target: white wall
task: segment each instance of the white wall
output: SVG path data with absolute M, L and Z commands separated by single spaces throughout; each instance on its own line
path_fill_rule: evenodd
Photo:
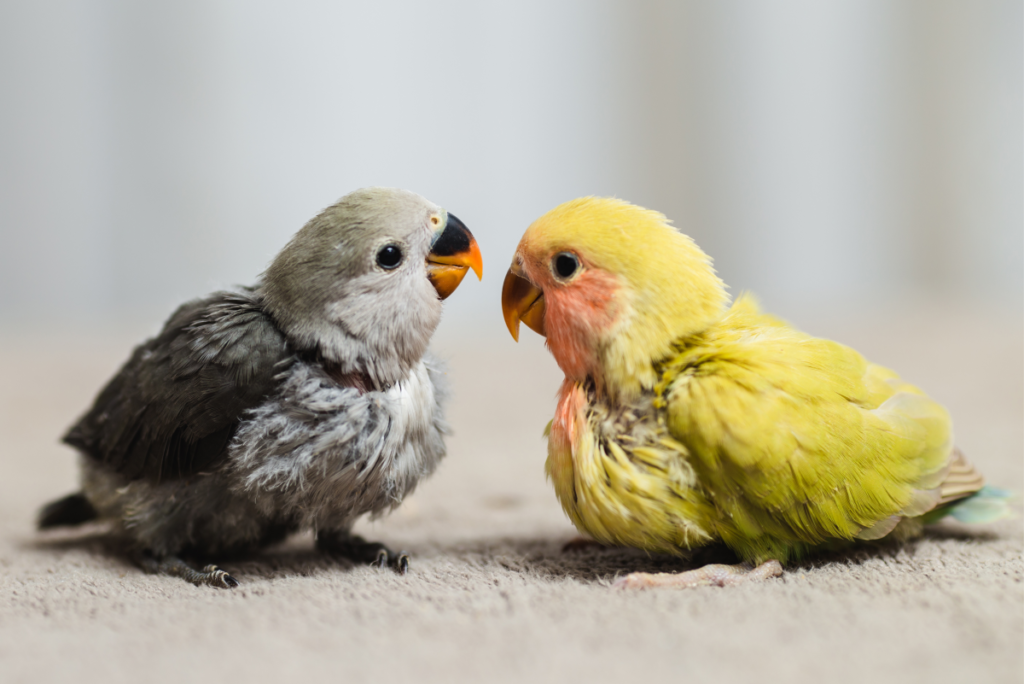
M 368 185 L 406 186 L 451 209 L 476 232 L 485 256 L 485 283 L 467 282 L 449 302 L 448 321 L 502 330 L 497 295 L 512 249 L 528 223 L 559 202 L 584 194 L 612 194 L 664 211 L 710 252 L 733 291 L 753 288 L 770 308 L 784 312 L 804 307 L 867 307 L 891 298 L 961 298 L 1000 305 L 1019 319 L 1024 301 L 1024 139 L 1022 135 L 1022 4 L 1017 2 L 930 0 L 915 1 L 631 2 L 264 2 L 197 0 L 145 4 L 119 0 L 6 1 L 0 13 L 0 331 L 59 322 L 161 321 L 178 301 L 224 285 L 252 281 L 296 228 L 350 189 Z

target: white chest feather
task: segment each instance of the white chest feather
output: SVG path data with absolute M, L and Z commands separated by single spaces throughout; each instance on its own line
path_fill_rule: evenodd
M 443 435 L 446 431 L 439 402 L 440 393 L 437 383 L 441 374 L 429 358 L 417 364 L 405 379 L 385 391 L 360 392 L 357 388 L 339 386 L 317 365 L 298 362 L 288 371 L 277 393 L 255 411 L 240 427 L 230 451 L 231 465 L 241 473 L 245 491 L 270 513 L 294 514 L 315 525 L 325 520 L 352 519 L 364 513 L 378 514 L 397 505 L 416 485 L 421 478 L 431 473 L 444 453 Z

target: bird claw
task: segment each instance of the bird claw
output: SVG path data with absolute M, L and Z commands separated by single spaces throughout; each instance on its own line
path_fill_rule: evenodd
M 376 560 L 371 564 L 379 568 L 385 568 L 390 567 L 400 574 L 404 575 L 408 573 L 409 565 L 409 557 L 407 553 L 403 551 L 396 553 L 390 552 L 385 548 L 381 548 L 378 552 Z
M 319 549 L 329 554 L 356 562 L 363 562 L 377 568 L 385 568 L 390 567 L 400 574 L 407 574 L 409 567 L 409 557 L 406 551 L 395 553 L 383 544 L 376 542 L 369 542 L 357 535 L 339 537 L 334 535 L 325 534 L 317 537 L 316 544 Z
M 633 573 L 617 579 L 611 586 L 615 589 L 637 589 L 663 587 L 676 588 L 688 588 L 702 586 L 732 586 L 749 582 L 758 582 L 783 575 L 782 565 L 774 559 L 755 567 L 748 564 L 730 565 L 710 564 L 697 569 L 679 573 Z
M 409 555 L 403 551 L 398 553 L 395 563 L 395 567 L 398 572 L 403 575 L 407 574 L 409 569 Z
M 225 571 L 215 565 L 211 564 L 204 567 L 201 572 L 208 577 L 204 582 L 211 586 L 215 586 L 223 588 L 233 588 L 239 586 L 239 581 Z
M 238 580 L 216 565 L 210 564 L 197 571 L 181 559 L 175 556 L 169 556 L 159 560 L 147 555 L 140 559 L 140 564 L 144 571 L 148 573 L 179 577 L 197 586 L 210 586 L 218 588 L 229 589 L 239 586 Z

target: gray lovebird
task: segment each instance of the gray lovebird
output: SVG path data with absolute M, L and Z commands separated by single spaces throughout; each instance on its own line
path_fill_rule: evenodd
M 393 510 L 444 457 L 443 370 L 426 349 L 441 316 L 442 301 L 456 289 L 469 268 L 482 278 L 481 253 L 470 231 L 456 217 L 411 191 L 372 187 L 347 195 L 306 224 L 277 256 L 255 286 L 215 294 L 181 305 L 157 336 L 140 345 L 63 440 L 81 453 L 81 491 L 44 506 L 37 521 L 40 529 L 106 519 L 131 545 L 132 552 L 145 571 L 179 576 L 195 584 L 231 587 L 238 581 L 213 564 L 195 570 L 182 557 L 212 558 L 255 550 L 299 530 L 313 529 L 318 550 L 352 559 L 407 570 L 408 556 L 350 534 L 357 517 Z

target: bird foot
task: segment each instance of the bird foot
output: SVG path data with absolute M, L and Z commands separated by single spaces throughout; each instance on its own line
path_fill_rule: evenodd
M 198 571 L 179 558 L 172 555 L 159 560 L 151 557 L 145 557 L 141 559 L 140 564 L 144 571 L 151 574 L 161 574 L 179 577 L 197 586 L 209 586 L 229 589 L 239 586 L 238 580 L 216 565 L 207 565 Z
M 318 535 L 316 541 L 316 545 L 318 549 L 330 555 L 345 558 L 354 562 L 365 563 L 381 568 L 391 567 L 396 571 L 403 575 L 407 573 L 409 568 L 409 557 L 407 552 L 401 551 L 396 553 L 383 544 L 376 542 L 370 542 L 357 535 L 348 536 Z
M 659 587 L 686 588 L 702 586 L 731 586 L 748 582 L 758 582 L 783 575 L 782 565 L 774 559 L 755 567 L 745 563 L 736 565 L 711 564 L 697 569 L 680 573 L 632 573 L 615 581 L 612 587 L 623 589 L 634 589 Z

